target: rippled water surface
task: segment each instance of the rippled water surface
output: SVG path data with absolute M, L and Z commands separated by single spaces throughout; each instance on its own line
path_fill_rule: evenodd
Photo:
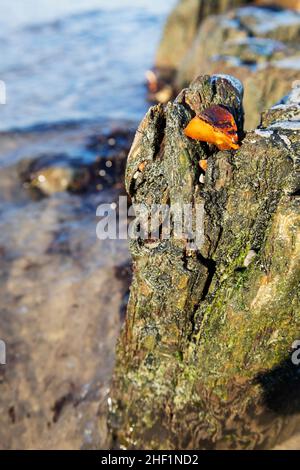
M 0 26 L 1 53 L 0 62 L 0 79 L 5 82 L 7 89 L 7 104 L 0 107 L 0 130 L 30 127 L 38 124 L 105 119 L 126 119 L 138 121 L 146 110 L 144 83 L 144 71 L 152 65 L 155 49 L 159 40 L 163 23 L 175 0 L 109 0 L 38 0 L 0 0 L 1 13 Z

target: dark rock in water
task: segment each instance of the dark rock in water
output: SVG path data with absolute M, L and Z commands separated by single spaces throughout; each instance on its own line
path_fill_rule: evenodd
M 103 134 L 90 136 L 85 146 L 89 152 L 94 158 L 90 157 L 89 160 L 77 157 L 73 157 L 67 154 L 45 154 L 39 155 L 32 159 L 23 159 L 18 165 L 18 172 L 21 180 L 25 187 L 30 191 L 33 196 L 38 194 L 48 196 L 60 192 L 68 191 L 72 193 L 80 193 L 86 191 L 99 191 L 109 187 L 118 186 L 119 188 L 123 187 L 123 182 L 127 155 L 133 137 L 130 130 L 120 129 Z
M 128 158 L 126 177 L 126 188 L 133 201 L 148 207 L 152 204 L 191 204 L 196 211 L 197 204 L 204 204 L 203 241 L 192 250 L 186 239 L 176 237 L 175 221 L 171 220 L 171 238 L 158 237 L 155 241 L 139 236 L 130 246 L 133 262 L 133 276 L 125 326 L 118 344 L 116 365 L 109 403 L 109 422 L 115 446 L 128 449 L 241 449 L 270 448 L 300 428 L 300 382 L 297 368 L 290 362 L 293 342 L 300 338 L 300 258 L 299 151 L 300 103 L 295 91 L 278 107 L 263 115 L 262 126 L 246 135 L 238 152 L 221 151 L 185 137 L 183 129 L 196 112 L 212 104 L 225 105 L 233 112 L 242 135 L 242 88 L 234 78 L 201 76 L 171 104 L 151 108 L 140 125 Z M 199 183 L 199 160 L 208 160 L 204 182 Z
M 60 154 L 58 155 L 42 155 L 32 161 L 27 162 L 23 160 L 19 166 L 19 171 L 20 177 L 26 187 L 33 190 L 38 190 L 44 195 L 51 196 L 49 195 L 64 191 L 79 192 L 87 189 L 90 182 L 91 176 L 89 169 L 83 166 L 83 163 L 79 160 L 70 159 L 69 155 Z

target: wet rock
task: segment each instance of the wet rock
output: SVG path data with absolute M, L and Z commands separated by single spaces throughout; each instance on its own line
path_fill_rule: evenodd
M 43 194 L 47 196 L 60 192 L 69 191 L 79 192 L 85 190 L 89 184 L 91 176 L 88 168 L 84 167 L 80 161 L 73 160 L 68 157 L 68 155 L 43 155 L 38 158 L 30 162 L 22 161 L 19 166 L 20 176 L 25 186 L 31 189 L 37 189 Z
M 106 188 L 116 186 L 114 187 L 123 188 L 123 176 L 125 171 L 126 157 L 133 137 L 132 132 L 128 129 L 116 129 L 99 135 L 93 135 L 88 138 L 85 146 L 89 154 L 88 158 L 81 157 L 77 157 L 67 154 L 54 153 L 38 155 L 34 158 L 30 159 L 22 159 L 17 165 L 17 169 L 21 182 L 26 189 L 28 189 L 33 197 L 38 197 L 38 194 L 46 196 L 61 192 L 68 191 L 72 193 L 81 193 L 87 191 L 100 191 Z
M 183 130 L 190 118 L 204 107 L 217 103 L 229 107 L 235 115 L 242 135 L 242 89 L 232 77 L 199 77 L 174 103 L 152 108 L 141 123 L 128 158 L 126 177 L 127 190 L 133 200 L 146 205 L 163 203 L 204 204 L 203 241 L 192 250 L 183 238 L 178 240 L 171 225 L 171 238 L 158 238 L 153 247 L 142 237 L 131 241 L 130 247 L 134 265 L 133 278 L 125 325 L 117 349 L 117 359 L 110 399 L 110 425 L 115 447 L 154 449 L 238 449 L 270 448 L 292 434 L 300 426 L 299 375 L 290 360 L 291 345 L 300 335 L 300 311 L 299 288 L 300 277 L 299 134 L 299 118 L 294 113 L 294 108 L 300 109 L 295 90 L 276 111 L 265 114 L 260 128 L 246 134 L 241 147 L 237 152 L 221 151 L 185 137 Z M 208 160 L 204 183 L 199 184 L 199 160 Z M 149 163 L 138 181 L 134 177 L 140 163 L 145 160 Z

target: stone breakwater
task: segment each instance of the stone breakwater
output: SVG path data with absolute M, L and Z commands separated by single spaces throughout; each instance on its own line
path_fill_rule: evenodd
M 274 2 L 272 7 L 266 2 L 258 2 L 258 5 L 248 1 L 234 1 L 202 2 L 198 0 L 185 0 L 180 2 L 169 18 L 156 57 L 155 66 L 157 74 L 158 91 L 150 97 L 159 101 L 165 101 L 173 97 L 192 80 L 200 74 L 224 73 L 233 75 L 242 81 L 244 88 L 245 128 L 252 129 L 259 125 L 260 114 L 281 99 L 299 79 L 300 55 L 300 17 L 299 6 L 290 2 Z M 174 37 L 182 37 L 181 41 L 174 41 Z M 291 10 L 291 5 L 297 9 Z M 195 9 L 198 13 L 192 14 Z

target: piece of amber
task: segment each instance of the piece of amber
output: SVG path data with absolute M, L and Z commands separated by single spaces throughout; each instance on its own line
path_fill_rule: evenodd
M 190 121 L 188 125 L 184 130 L 185 135 L 193 139 L 213 144 L 220 150 L 229 150 L 233 149 L 236 150 L 240 147 L 238 143 L 237 125 L 232 114 L 225 108 L 219 105 L 212 105 Z
M 202 159 L 199 161 L 199 165 L 201 169 L 205 172 L 207 171 L 208 163 L 207 159 Z

